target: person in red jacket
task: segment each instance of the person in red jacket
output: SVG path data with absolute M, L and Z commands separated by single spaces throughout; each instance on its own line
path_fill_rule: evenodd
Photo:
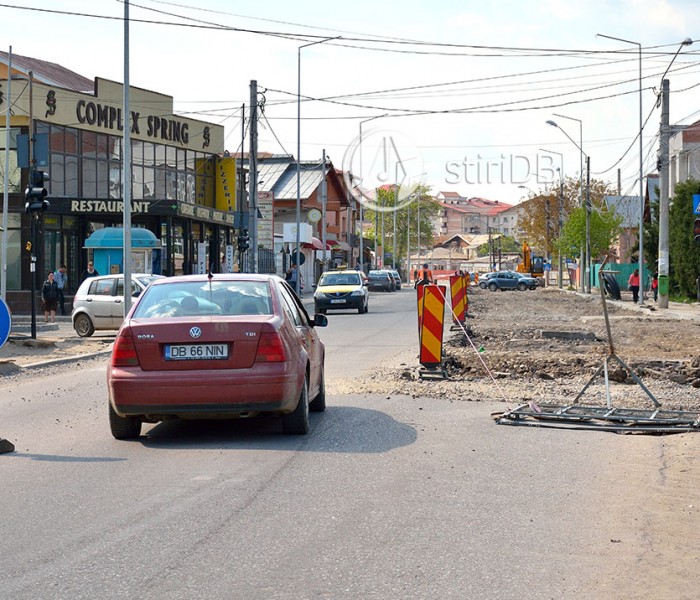
M 633 302 L 637 303 L 639 299 L 640 279 L 639 273 L 639 269 L 635 269 L 628 279 L 628 289 L 632 292 L 633 298 Z

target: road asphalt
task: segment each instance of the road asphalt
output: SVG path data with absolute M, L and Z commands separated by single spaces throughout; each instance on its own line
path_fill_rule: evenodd
M 651 299 L 641 306 L 626 300 L 617 301 L 608 299 L 609 304 L 618 304 L 628 310 L 633 310 L 645 315 L 660 318 L 668 318 L 700 322 L 700 303 L 687 304 L 675 302 L 669 302 L 669 309 L 661 309 Z M 36 332 L 37 338 L 56 342 L 70 338 L 75 338 L 76 334 L 73 329 L 70 316 L 56 316 L 56 323 L 45 323 L 42 315 L 37 315 L 36 324 Z M 53 358 L 21 366 L 21 370 L 34 369 L 54 365 L 69 363 L 90 358 L 109 355 L 111 351 L 111 344 L 108 349 L 96 352 L 89 348 L 87 344 L 84 352 L 77 352 L 73 355 L 59 358 Z M 10 337 L 15 340 L 31 338 L 31 321 L 30 316 L 13 316 Z M 303 302 L 309 311 L 313 311 L 313 297 L 309 294 L 303 296 Z M 13 362 L 13 355 L 5 354 L 0 362 Z M 566 292 L 578 294 L 580 292 Z

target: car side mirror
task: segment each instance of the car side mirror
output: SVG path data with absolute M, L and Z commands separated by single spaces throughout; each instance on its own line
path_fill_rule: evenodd
M 312 326 L 317 327 L 326 327 L 328 323 L 328 320 L 326 315 L 320 314 L 315 314 L 312 322 Z

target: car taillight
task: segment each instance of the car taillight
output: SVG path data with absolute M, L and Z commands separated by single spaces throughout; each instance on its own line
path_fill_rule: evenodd
M 112 353 L 112 366 L 118 367 L 139 366 L 139 362 L 133 338 L 130 331 L 126 330 L 119 334 L 115 341 Z
M 255 362 L 283 362 L 287 360 L 285 350 L 279 333 L 275 332 L 263 332 L 259 340 Z

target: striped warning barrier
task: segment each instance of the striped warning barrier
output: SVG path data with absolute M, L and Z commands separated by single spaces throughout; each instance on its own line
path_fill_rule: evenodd
M 419 361 L 424 367 L 432 369 L 441 366 L 445 301 L 445 297 L 441 290 L 435 285 L 425 285 L 423 290 L 422 311 L 420 335 L 420 348 Z
M 464 298 L 465 308 L 464 307 L 465 314 L 466 318 L 469 308 L 469 291 L 471 280 L 470 276 L 467 272 L 464 276 Z
M 417 297 L 417 307 L 418 325 L 418 329 L 419 339 L 420 341 L 422 319 L 424 291 L 424 285 L 419 285 L 416 287 Z
M 465 277 L 461 275 L 451 275 L 450 278 L 451 305 L 453 314 L 453 320 L 458 323 L 463 323 L 465 320 L 465 304 L 466 298 Z

